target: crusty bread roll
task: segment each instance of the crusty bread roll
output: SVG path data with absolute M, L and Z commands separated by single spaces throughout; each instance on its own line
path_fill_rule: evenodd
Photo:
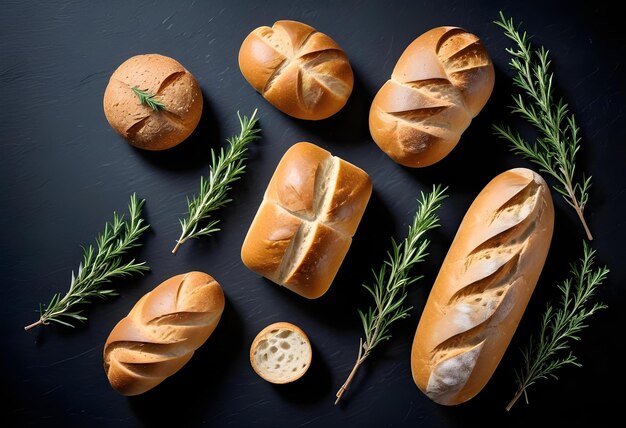
M 372 192 L 371 179 L 365 171 L 311 143 L 300 142 L 288 149 L 279 163 L 267 187 L 264 197 L 245 238 L 241 252 L 242 261 L 251 270 L 307 298 L 318 298 L 328 290 L 349 248 Z
M 239 53 L 239 67 L 245 79 L 269 102 L 284 113 L 297 118 L 309 120 L 319 120 L 324 119 L 338 112 L 346 103 L 353 89 L 353 74 L 347 55 L 333 39 L 309 26 L 298 21 L 280 20 L 271 27 L 263 26 L 252 31 L 242 43 Z
M 105 115 L 113 129 L 135 147 L 152 151 L 168 149 L 177 145 L 189 137 L 195 129 L 201 117 L 203 106 L 202 92 L 194 76 L 176 60 L 159 54 L 146 54 L 131 57 L 119 66 L 112 75 L 106 88 L 103 102 Z M 133 87 L 153 95 L 155 100 L 163 104 L 164 108 L 155 110 L 149 106 L 141 103 Z
M 266 381 L 277 384 L 283 384 L 292 382 L 302 377 L 309 368 L 312 358 L 312 351 L 310 342 L 306 334 L 296 325 L 286 322 L 278 322 L 270 325 L 261 330 L 253 341 L 250 350 L 250 362 L 255 372 Z
M 381 88 L 372 102 L 369 118 L 370 133 L 378 146 L 399 164 L 410 167 L 425 167 L 438 162 L 451 152 L 472 120 L 486 104 L 493 90 L 495 79 L 493 64 L 485 48 L 476 36 L 456 27 L 437 27 L 421 35 L 408 46 L 397 62 L 390 79 Z
M 221 287 L 209 274 L 193 271 L 188 273 L 177 275 L 165 281 L 141 298 L 126 317 L 121 320 L 111 331 L 104 348 L 104 369 L 112 387 L 120 393 L 127 396 L 141 394 L 153 388 L 182 368 L 191 358 L 196 350 L 207 340 L 219 323 L 225 304 L 225 298 Z
M 435 402 L 445 405 L 456 405 L 471 399 L 482 390 L 494 372 L 510 342 L 524 312 L 544 265 L 552 238 L 554 219 L 553 205 L 549 188 L 539 175 L 528 169 L 518 168 L 506 171 L 494 178 L 479 194 L 466 213 L 442 265 L 419 321 L 412 346 L 411 363 L 413 378 L 418 387 Z

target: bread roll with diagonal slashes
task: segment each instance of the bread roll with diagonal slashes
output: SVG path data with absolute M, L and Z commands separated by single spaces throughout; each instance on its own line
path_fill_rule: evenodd
M 219 323 L 225 304 L 224 294 L 219 284 L 208 274 L 193 271 L 170 278 L 142 297 L 125 317 L 111 331 L 104 348 L 104 369 L 112 387 L 123 395 L 129 396 L 141 394 L 153 388 L 178 371 L 190 360 L 194 353 L 209 337 Z
M 460 28 L 447 26 L 435 28 L 421 35 L 408 46 L 399 59 L 389 80 L 380 89 L 372 102 L 369 118 L 370 133 L 376 144 L 396 162 L 407 167 L 425 167 L 440 161 L 451 152 L 472 120 L 484 107 L 491 95 L 495 81 L 495 73 L 491 59 L 478 37 Z
M 365 171 L 311 143 L 301 142 L 292 146 L 281 159 L 269 183 L 260 206 L 245 237 L 241 252 L 242 261 L 251 270 L 307 298 L 318 298 L 328 290 L 347 253 L 372 191 L 371 179 Z
M 525 168 L 517 168 L 503 172 L 488 183 L 476 198 L 465 215 L 437 276 L 419 321 L 412 346 L 411 365 L 414 380 L 419 389 L 438 404 L 455 405 L 471 399 L 483 389 L 496 369 L 508 346 L 526 308 L 544 265 L 551 243 L 554 221 L 554 211 L 550 191 L 546 183 L 537 173 Z
M 245 79 L 272 105 L 287 115 L 306 120 L 320 120 L 332 116 L 344 107 L 353 89 L 353 72 L 346 54 L 336 42 L 328 36 L 301 22 L 285 20 L 274 22 L 272 27 L 262 26 L 252 31 L 242 43 L 239 53 L 239 67 Z

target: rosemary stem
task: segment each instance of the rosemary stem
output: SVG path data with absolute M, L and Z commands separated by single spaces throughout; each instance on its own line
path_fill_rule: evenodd
M 55 293 L 48 305 L 40 305 L 40 316 L 38 321 L 24 327 L 26 331 L 41 325 L 48 325 L 53 322 L 73 328 L 72 321 L 84 322 L 87 318 L 81 314 L 82 310 L 75 310 L 74 306 L 88 303 L 96 297 L 105 298 L 115 294 L 113 289 L 107 289 L 105 285 L 114 277 L 122 277 L 148 270 L 145 262 L 137 263 L 134 259 L 128 262 L 123 261 L 123 257 L 130 249 L 140 245 L 136 242 L 142 233 L 150 227 L 146 224 L 142 226 L 141 210 L 145 200 L 138 201 L 136 194 L 132 193 L 128 207 L 131 218 L 127 221 L 114 212 L 112 222 L 105 223 L 104 231 L 97 235 L 95 246 L 89 245 L 83 248 L 83 259 L 78 268 L 76 276 L 73 270 L 69 290 L 61 297 L 62 293 Z
M 518 388 L 513 398 L 505 410 L 509 411 L 523 393 L 528 404 L 528 388 L 540 379 L 557 378 L 554 372 L 567 364 L 581 367 L 571 349 L 568 353 L 562 354 L 571 347 L 569 342 L 579 340 L 578 332 L 587 327 L 585 320 L 598 310 L 606 308 L 604 304 L 598 303 L 589 308 L 585 308 L 586 303 L 593 295 L 597 287 L 606 279 L 609 269 L 604 267 L 594 270 L 593 265 L 595 252 L 583 239 L 583 255 L 578 265 L 571 264 L 571 277 L 562 282 L 558 287 L 562 294 L 557 307 L 549 303 L 546 307 L 539 335 L 535 341 L 532 337 L 529 344 L 522 352 L 524 360 L 524 368 L 517 373 L 517 380 Z
M 433 190 L 428 195 L 422 192 L 412 224 L 408 226 L 408 236 L 399 244 L 392 239 L 392 251 L 387 252 L 389 260 L 385 261 L 379 271 L 374 273 L 374 285 L 363 285 L 374 299 L 374 304 L 366 311 L 359 311 L 365 334 L 360 339 L 358 356 L 355 363 L 346 380 L 336 394 L 335 405 L 339 402 L 353 380 L 358 370 L 376 346 L 382 342 L 391 338 L 390 325 L 399 320 L 407 317 L 412 308 L 404 305 L 407 295 L 406 288 L 420 279 L 421 276 L 410 275 L 409 272 L 412 267 L 423 260 L 429 241 L 423 237 L 424 233 L 439 226 L 438 219 L 436 212 L 444 198 L 446 189 L 439 186 L 433 186 Z
M 589 241 L 593 240 L 593 237 L 588 226 L 584 217 L 583 210 L 582 210 L 578 201 L 575 197 L 573 193 L 572 187 L 568 187 L 568 191 L 570 195 L 571 199 L 574 203 L 574 208 L 582 224 L 585 231 L 587 237 Z
M 259 138 L 260 129 L 254 127 L 258 120 L 256 116 L 257 110 L 255 110 L 250 118 L 240 116 L 237 111 L 241 129 L 240 134 L 227 139 L 229 147 L 220 149 L 219 151 L 211 150 L 211 161 L 208 178 L 202 176 L 200 180 L 200 190 L 193 198 L 187 200 L 188 208 L 188 215 L 186 219 L 180 221 L 182 229 L 181 234 L 172 250 L 172 254 L 176 254 L 180 246 L 190 239 L 202 236 L 208 236 L 220 230 L 216 226 L 219 220 L 208 221 L 213 212 L 231 202 L 228 196 L 231 186 L 245 172 L 248 144 Z M 202 225 L 203 220 L 208 224 Z
M 183 239 L 178 239 L 176 242 L 176 244 L 173 249 L 172 252 L 172 254 L 176 254 L 176 253 L 184 241 Z
M 40 318 L 39 320 L 35 322 L 24 327 L 24 330 L 27 331 L 31 330 L 33 328 L 43 324 L 43 320 Z
M 584 216 L 584 209 L 587 202 L 590 179 L 583 178 L 582 183 L 575 183 L 574 175 L 576 155 L 580 146 L 579 129 L 575 122 L 573 113 L 568 110 L 568 105 L 561 100 L 555 99 L 553 85 L 553 73 L 549 70 L 550 62 L 547 51 L 543 46 L 537 49 L 532 48 L 526 33 L 520 33 L 512 19 L 507 19 L 500 11 L 500 19 L 494 23 L 503 28 L 506 36 L 514 42 L 517 47 L 505 49 L 513 57 L 509 64 L 517 74 L 513 79 L 515 85 L 523 92 L 514 96 L 513 112 L 519 114 L 537 130 L 540 136 L 533 144 L 507 130 L 497 127 L 497 133 L 512 143 L 513 151 L 541 166 L 542 170 L 553 176 L 559 182 L 554 187 L 575 210 L 583 226 L 588 241 L 594 240 Z
M 521 396 L 523 394 L 524 388 L 520 388 L 517 392 L 513 398 L 506 407 L 506 411 L 510 411 L 517 401 Z
M 584 218 L 583 213 L 580 209 L 581 208 L 577 207 L 576 211 L 581 221 L 587 236 L 588 240 L 593 240 L 593 237 L 587 224 Z
M 361 337 L 360 342 L 359 351 L 356 362 L 346 380 L 336 394 L 336 399 L 334 404 L 337 405 L 345 392 L 349 387 L 360 366 L 361 366 L 369 355 L 369 351 L 363 354 L 363 342 Z

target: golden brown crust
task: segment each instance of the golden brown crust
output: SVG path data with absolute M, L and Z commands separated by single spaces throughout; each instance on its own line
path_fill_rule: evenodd
M 289 211 L 311 220 L 315 217 L 316 179 L 320 167 L 325 160 L 330 159 L 332 155 L 327 151 L 312 144 L 299 144 L 296 149 L 290 149 L 285 152 L 278 167 L 275 171 L 266 190 L 265 199 L 273 201 Z
M 326 204 L 321 208 L 320 215 L 323 223 L 339 231 L 348 236 L 354 235 L 360 222 L 372 192 L 372 183 L 369 176 L 364 176 L 363 171 L 354 165 L 339 158 L 336 167 L 336 172 L 335 179 L 329 183 L 329 188 L 330 196 Z
M 472 120 L 482 109 L 491 95 L 495 80 L 493 65 L 487 51 L 476 36 L 456 27 L 437 27 L 421 35 L 409 45 L 398 60 L 391 77 L 381 88 L 372 102 L 369 119 L 370 132 L 377 145 L 399 164 L 411 167 L 425 167 L 438 162 L 451 152 Z
M 352 240 L 350 236 L 342 234 L 320 222 L 315 222 L 310 225 L 310 229 L 306 231 L 310 236 L 303 237 L 301 250 L 292 254 L 292 263 L 286 268 L 282 281 L 282 285 L 298 294 L 309 299 L 315 299 L 320 297 L 329 289 L 348 251 Z
M 544 180 L 533 171 L 521 167 L 500 173 L 478 195 L 466 213 L 442 265 L 419 321 L 412 347 L 411 364 L 414 381 L 425 394 L 438 403 L 446 405 L 460 404 L 470 399 L 482 390 L 494 372 L 509 344 L 524 312 L 544 265 L 548 253 L 553 231 L 554 213 L 550 191 Z
M 328 36 L 301 22 L 285 20 L 275 22 L 272 27 L 262 26 L 252 31 L 242 43 L 239 53 L 239 67 L 245 79 L 273 105 L 284 113 L 297 118 L 308 120 L 320 120 L 331 116 L 343 108 L 352 92 L 353 86 L 353 73 L 347 56 L 337 43 Z
M 263 200 L 255 216 L 242 246 L 241 253 L 242 261 L 248 268 L 273 281 L 279 282 L 278 273 L 283 258 L 301 226 L 303 221 L 278 205 L 268 200 Z
M 119 66 L 112 75 L 105 91 L 103 105 L 106 118 L 115 131 L 135 147 L 147 150 L 163 150 L 173 147 L 188 138 L 195 129 L 201 117 L 203 105 L 201 89 L 193 75 L 174 59 L 158 54 L 146 54 L 131 57 Z M 165 110 L 155 111 L 148 106 L 141 104 L 136 94 L 132 90 L 133 86 L 154 95 L 156 99 L 165 105 Z
M 225 305 L 225 298 L 221 287 L 210 275 L 194 271 L 169 278 L 141 298 L 130 311 L 112 330 L 105 344 L 103 354 L 105 372 L 112 387 L 121 394 L 128 396 L 141 394 L 151 389 L 181 369 L 212 333 L 218 324 Z
M 277 167 L 268 185 L 264 198 L 246 235 L 241 252 L 242 261 L 251 270 L 307 298 L 313 299 L 322 296 L 329 288 L 334 279 L 347 252 L 372 192 L 372 184 L 369 175 L 359 168 L 343 160 L 333 156 L 327 151 L 311 143 L 302 142 L 293 145 L 284 155 Z

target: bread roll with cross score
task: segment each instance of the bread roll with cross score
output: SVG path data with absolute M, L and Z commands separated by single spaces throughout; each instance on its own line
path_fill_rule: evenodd
M 275 107 L 287 115 L 306 120 L 320 120 L 330 117 L 343 108 L 351 94 L 353 87 L 353 73 L 347 56 L 340 46 L 328 36 L 301 22 L 288 20 L 279 20 L 272 27 L 264 26 L 258 27 L 247 36 L 241 45 L 238 59 L 241 72 L 250 85 Z
M 475 199 L 465 214 L 433 285 L 418 324 L 412 345 L 411 364 L 413 378 L 419 389 L 436 402 L 445 405 L 455 405 L 468 401 L 483 389 L 496 369 L 510 342 L 532 295 L 548 254 L 554 228 L 554 210 L 549 188 L 540 175 L 526 168 L 516 168 L 501 173 L 488 183 Z
M 399 58 L 390 79 L 381 87 L 371 104 L 369 119 L 370 133 L 377 145 L 397 163 L 410 167 L 425 167 L 440 161 L 451 152 L 472 120 L 484 107 L 491 95 L 495 81 L 494 67 L 487 51 L 478 37 L 458 27 L 445 26 L 432 29 L 421 35 L 410 44 Z
M 145 150 L 156 151 L 172 148 L 187 139 L 196 128 L 201 118 L 203 107 L 203 99 L 200 87 L 194 76 L 175 59 L 157 54 L 135 55 L 123 62 L 113 73 L 105 90 L 103 104 L 105 115 L 112 128 L 133 146 Z M 153 96 L 154 100 L 162 104 L 163 108 L 154 109 L 147 105 L 143 104 L 133 88 L 146 92 Z
M 221 287 L 209 274 L 193 271 L 188 273 L 174 276 L 163 282 L 140 299 L 126 316 L 112 330 L 105 344 L 103 354 L 105 372 L 112 387 L 122 395 L 130 396 L 142 394 L 153 388 L 178 371 L 190 360 L 196 350 L 210 337 L 220 320 L 225 304 L 225 298 Z
M 241 251 L 242 261 L 249 269 L 302 296 L 311 299 L 319 298 L 328 290 L 347 253 L 372 192 L 372 184 L 369 175 L 358 167 L 311 143 L 301 141 L 288 149 L 277 166 L 265 192 L 263 199 L 246 235 Z

